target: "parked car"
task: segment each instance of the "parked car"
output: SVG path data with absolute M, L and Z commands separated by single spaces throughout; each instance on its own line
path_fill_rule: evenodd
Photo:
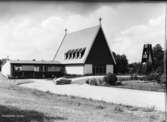
M 53 79 L 56 84 L 58 85 L 71 84 L 71 80 L 67 78 L 63 77 L 59 78 L 57 78 Z

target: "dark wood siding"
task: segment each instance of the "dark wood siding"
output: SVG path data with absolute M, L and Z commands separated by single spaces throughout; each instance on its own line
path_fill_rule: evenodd
M 111 54 L 106 40 L 103 33 L 102 29 L 100 27 L 100 29 L 96 37 L 91 49 L 87 58 L 85 64 L 114 64 L 113 59 Z
M 55 64 L 23 64 L 19 63 L 21 64 L 11 64 L 11 78 L 54 78 L 55 76 L 58 77 L 62 76 L 64 73 L 64 67 L 63 65 Z M 32 68 L 30 69 L 28 68 L 26 71 L 26 68 L 20 70 L 16 70 L 15 67 L 16 67 L 30 67 L 28 66 L 33 67 L 33 69 Z M 49 71 L 48 68 L 50 67 L 55 67 L 56 70 L 54 71 Z M 38 67 L 39 67 L 38 70 L 34 70 L 34 68 L 35 68 Z

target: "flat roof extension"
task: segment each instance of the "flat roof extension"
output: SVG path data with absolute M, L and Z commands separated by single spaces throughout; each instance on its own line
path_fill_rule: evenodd
M 17 64 L 61 64 L 61 63 L 57 61 L 47 60 L 9 60 L 10 63 Z

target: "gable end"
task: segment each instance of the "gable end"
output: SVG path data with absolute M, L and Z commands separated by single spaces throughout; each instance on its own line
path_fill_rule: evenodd
M 85 64 L 114 64 L 114 62 L 115 64 L 114 59 L 112 55 L 106 39 L 103 32 L 102 28 L 100 26 L 100 28 L 93 43 L 88 55 L 85 61 Z

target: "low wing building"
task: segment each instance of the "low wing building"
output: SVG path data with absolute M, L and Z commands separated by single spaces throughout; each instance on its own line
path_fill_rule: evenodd
M 53 78 L 57 76 L 62 76 L 64 73 L 64 66 L 58 62 L 56 61 L 42 61 L 20 60 L 8 60 L 3 66 L 1 70 L 2 74 L 9 78 Z

